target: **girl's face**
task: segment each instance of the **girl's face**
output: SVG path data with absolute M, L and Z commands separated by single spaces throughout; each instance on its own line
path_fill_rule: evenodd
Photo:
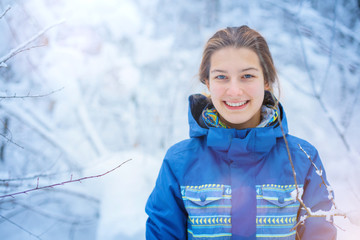
M 229 127 L 239 129 L 250 128 L 254 128 L 260 123 L 261 113 L 261 108 L 264 98 L 264 89 L 269 90 L 269 86 L 265 85 L 263 74 L 259 59 L 256 53 L 249 49 L 245 48 L 240 48 L 226 47 L 214 52 L 210 60 L 210 66 L 209 79 L 205 82 L 210 92 L 212 101 L 220 116 L 221 121 L 228 125 Z

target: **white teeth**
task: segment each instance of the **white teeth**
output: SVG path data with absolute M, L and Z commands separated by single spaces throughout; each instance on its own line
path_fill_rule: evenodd
M 247 101 L 246 101 L 235 103 L 227 102 L 226 100 L 226 104 L 230 106 L 235 107 L 241 106 L 247 103 Z

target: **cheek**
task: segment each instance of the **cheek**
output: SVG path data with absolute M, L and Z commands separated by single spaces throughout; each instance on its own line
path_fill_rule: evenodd
M 211 96 L 215 97 L 219 97 L 223 95 L 225 91 L 225 89 L 224 88 L 219 86 L 215 84 L 211 84 L 209 89 Z
M 263 96 L 264 95 L 265 87 L 264 85 L 260 84 L 255 84 L 251 86 L 250 85 L 247 92 L 251 95 L 255 97 Z

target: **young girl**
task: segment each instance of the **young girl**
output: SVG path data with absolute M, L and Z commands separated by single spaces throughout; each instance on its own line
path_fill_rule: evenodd
M 332 206 L 328 192 L 314 166 L 323 169 L 321 161 L 315 148 L 307 142 L 288 134 L 287 122 L 283 107 L 273 96 L 273 87 L 277 80 L 274 64 L 265 39 L 257 32 L 246 26 L 228 28 L 218 31 L 210 38 L 205 47 L 199 73 L 201 82 L 206 85 L 210 93 L 210 97 L 198 94 L 189 97 L 189 113 L 190 139 L 180 142 L 169 149 L 164 160 L 154 189 L 147 202 L 146 211 L 149 216 L 146 227 L 146 238 L 163 240 L 178 239 L 287 239 L 318 239 L 329 240 L 336 239 L 336 230 L 332 223 L 321 217 L 313 217 L 306 219 L 305 223 L 293 228 L 305 213 L 300 204 L 291 193 L 297 191 L 292 167 L 289 158 L 290 153 L 296 176 L 300 197 L 305 204 L 313 212 L 320 210 L 328 211 Z M 313 165 L 298 145 L 312 158 Z M 324 171 L 322 175 L 326 182 L 326 176 Z

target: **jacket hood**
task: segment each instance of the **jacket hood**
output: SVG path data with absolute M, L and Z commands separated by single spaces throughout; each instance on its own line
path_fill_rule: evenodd
M 235 159 L 239 157 L 251 155 L 251 158 L 256 157 L 256 159 L 269 152 L 276 143 L 277 138 L 283 138 L 282 131 L 278 120 L 273 124 L 271 126 L 259 128 L 237 129 L 229 129 L 212 127 L 208 128 L 203 122 L 202 117 L 202 111 L 211 104 L 207 97 L 201 94 L 194 94 L 189 97 L 189 109 L 188 116 L 190 131 L 190 137 L 193 138 L 205 137 L 207 146 L 212 148 L 217 151 L 227 152 L 229 159 Z M 288 131 L 286 117 L 283 108 L 279 102 L 279 115 L 285 135 Z M 241 163 L 245 163 L 243 159 Z

